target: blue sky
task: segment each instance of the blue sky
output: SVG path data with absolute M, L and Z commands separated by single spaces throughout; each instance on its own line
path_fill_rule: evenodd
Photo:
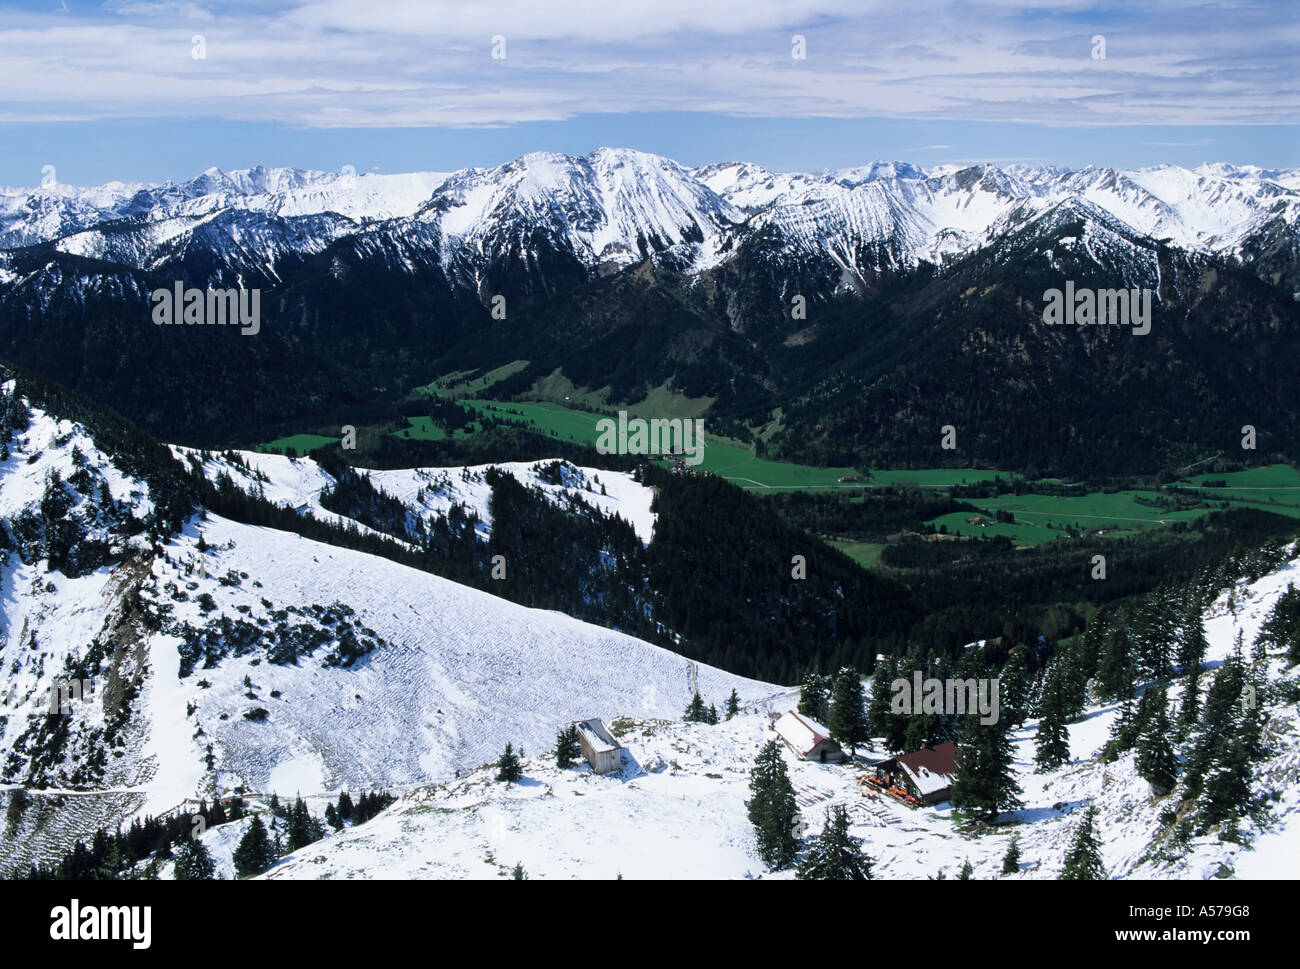
M 601 145 L 627 146 L 671 156 L 688 165 L 744 158 L 778 170 L 817 170 L 894 158 L 924 165 L 959 162 L 1124 166 L 1212 161 L 1300 168 L 1300 3 L 1284 0 L 1155 0 L 1133 3 L 986 0 L 900 4 L 895 0 L 658 0 L 654 2 L 498 0 L 272 0 L 268 2 L 0 1 L 0 184 L 35 186 L 49 164 L 64 184 L 185 179 L 210 166 L 233 169 L 259 164 L 385 172 L 495 165 L 533 149 L 585 153 Z

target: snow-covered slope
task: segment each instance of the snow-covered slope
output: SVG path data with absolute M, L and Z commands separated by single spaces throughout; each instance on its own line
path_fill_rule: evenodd
M 537 753 L 553 744 L 557 729 L 578 717 L 677 717 L 697 689 L 720 707 L 733 689 L 746 701 L 772 694 L 777 688 L 696 663 L 649 643 L 557 613 L 529 608 L 387 560 L 205 513 L 162 543 L 123 523 L 126 508 L 142 514 L 151 507 L 148 488 L 115 466 L 79 424 L 55 419 L 24 401 L 29 426 L 13 438 L 0 468 L 0 511 L 12 526 L 0 593 L 0 667 L 6 672 L 0 697 L 0 803 L 25 786 L 36 806 L 0 834 L 0 872 L 32 859 L 56 859 L 73 838 L 132 817 L 234 790 L 287 795 L 436 782 L 496 759 L 507 741 Z M 647 541 L 653 526 L 648 492 L 625 476 L 563 466 L 558 485 L 537 478 L 535 465 L 519 464 L 507 470 L 558 497 L 568 491 L 628 517 Z M 64 492 L 85 540 L 109 545 L 113 562 L 71 578 L 51 568 L 40 533 L 28 538 L 26 520 L 40 521 Z M 380 484 L 429 516 L 455 500 L 488 510 L 480 469 L 374 473 Z M 266 495 L 310 503 L 327 477 L 309 461 L 249 454 Z M 60 717 L 46 715 L 50 685 L 68 676 L 87 679 L 87 691 Z M 213 459 L 208 472 L 243 470 L 228 459 Z
M 470 169 L 450 177 L 418 215 L 439 225 L 449 258 L 457 252 L 471 253 L 489 260 L 518 259 L 526 264 L 531 250 L 542 237 L 584 265 L 620 267 L 675 247 L 687 247 L 690 258 L 707 262 L 715 258 L 720 235 L 744 216 L 686 169 L 670 159 L 632 150 L 603 148 L 581 158 L 545 152 L 529 154 L 491 170 Z
M 320 492 L 335 485 L 335 479 L 311 458 L 289 458 L 282 455 L 243 451 L 202 454 L 192 449 L 172 446 L 176 456 L 201 460 L 205 477 L 215 482 L 225 473 L 239 488 L 326 521 L 341 522 L 343 517 L 321 506 Z M 575 497 L 606 514 L 617 515 L 631 524 L 645 544 L 653 537 L 652 490 L 638 482 L 628 473 L 579 467 L 562 461 L 541 460 L 532 462 L 510 462 L 490 465 L 514 476 L 526 487 L 540 489 L 548 498 L 561 506 L 566 498 Z M 479 519 L 479 534 L 486 539 L 491 534 L 490 487 L 484 478 L 488 465 L 460 468 L 426 468 L 360 471 L 369 476 L 373 487 L 402 502 L 413 517 L 445 516 L 455 503 Z M 549 466 L 557 466 L 558 482 L 542 472 Z
M 527 760 L 522 783 L 508 789 L 486 769 L 451 782 L 410 791 L 378 818 L 287 857 L 264 878 L 498 878 L 520 861 L 531 878 L 790 878 L 793 872 L 766 873 L 745 811 L 750 767 L 761 745 L 774 737 L 773 717 L 798 702 L 794 692 L 752 703 L 735 719 L 711 726 L 640 718 L 624 725 L 625 767 L 620 775 L 594 776 L 584 765 L 561 771 L 543 756 Z M 948 804 L 913 810 L 889 800 L 865 798 L 857 782 L 861 768 L 801 762 L 786 755 L 803 822 L 815 834 L 829 806 L 845 805 L 880 878 L 954 877 L 967 860 L 975 878 L 1055 879 L 1085 806 L 1096 805 L 1103 861 L 1111 878 L 1300 878 L 1300 713 L 1295 702 L 1269 706 L 1267 728 L 1274 750 L 1256 772 L 1255 786 L 1282 792 L 1267 829 L 1243 821 L 1242 830 L 1252 847 L 1210 836 L 1195 838 L 1180 857 L 1163 858 L 1152 840 L 1169 801 L 1154 798 L 1135 770 L 1132 751 L 1109 765 L 1097 760 L 1118 710 L 1110 705 L 1091 707 L 1083 720 L 1070 726 L 1071 763 L 1042 774 L 1034 766 L 1035 721 L 1014 732 L 1016 766 L 1023 791 L 1023 809 L 1007 814 L 994 831 L 970 836 L 956 830 Z M 1235 590 L 1236 614 L 1228 612 L 1226 592 L 1207 612 L 1207 669 L 1216 668 L 1229 653 L 1239 630 L 1248 644 L 1280 593 L 1300 576 L 1300 558 L 1278 571 Z M 1020 873 L 1001 876 L 1002 859 L 1014 834 L 1023 849 Z M 1273 658 L 1271 676 L 1282 675 L 1282 659 Z M 867 757 L 885 757 L 884 749 L 872 748 Z
M 496 758 L 508 740 L 537 751 L 553 744 L 557 727 L 582 716 L 677 716 L 690 699 L 693 677 L 704 694 L 720 704 L 734 687 L 747 699 L 770 694 L 774 688 L 689 662 L 665 649 L 552 612 L 533 610 L 398 564 L 269 529 L 255 528 L 211 516 L 167 547 L 142 590 L 147 602 L 172 608 L 163 632 L 149 640 L 152 673 L 145 700 L 154 726 L 176 722 L 178 730 L 153 730 L 150 749 L 159 767 L 146 783 L 158 808 L 203 790 L 210 781 L 201 766 L 207 743 L 213 745 L 217 788 L 306 793 L 444 778 Z M 179 676 L 187 629 L 218 629 L 222 617 L 251 624 L 256 645 Z M 266 652 L 277 628 L 322 631 L 320 648 L 288 665 L 271 662 Z M 331 664 L 327 653 L 345 624 L 374 649 L 348 666 Z M 259 707 L 270 711 L 264 721 L 248 721 L 244 714 Z M 201 557 L 196 549 L 199 534 L 212 549 Z M 193 563 L 201 560 L 208 578 L 196 575 Z

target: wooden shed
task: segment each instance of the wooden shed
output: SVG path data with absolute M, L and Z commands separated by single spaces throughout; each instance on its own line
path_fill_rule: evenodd
M 823 725 L 793 711 L 789 711 L 777 720 L 774 729 L 794 754 L 801 759 L 819 762 L 837 762 L 843 759 L 842 749 L 830 736 L 830 731 Z
M 581 752 L 595 773 L 602 774 L 621 768 L 621 746 L 609 733 L 600 719 L 575 722 Z

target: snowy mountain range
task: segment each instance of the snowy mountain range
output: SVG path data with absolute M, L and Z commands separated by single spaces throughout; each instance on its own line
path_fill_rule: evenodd
M 591 274 L 621 268 L 651 256 L 689 272 L 702 272 L 729 260 L 747 242 L 762 240 L 790 255 L 833 260 L 849 275 L 943 261 L 968 253 L 1062 205 L 1111 219 L 1129 232 L 1190 251 L 1241 257 L 1282 230 L 1293 241 L 1300 211 L 1300 172 L 1213 163 L 1190 169 L 1168 166 L 1131 170 L 975 166 L 922 168 L 898 162 L 813 173 L 776 173 L 742 161 L 691 168 L 664 157 L 627 149 L 601 148 L 584 157 L 535 152 L 494 168 L 384 175 L 263 168 L 227 173 L 213 168 L 186 182 L 149 185 L 113 183 L 84 190 L 64 185 L 0 191 L 0 250 L 49 244 L 55 251 L 150 270 L 203 249 L 229 270 L 277 278 L 283 260 L 318 253 L 340 238 L 352 235 L 399 258 L 435 258 L 455 280 L 472 285 L 491 264 L 536 265 L 540 249 L 558 251 Z M 16 273 L 0 259 L 0 275 Z

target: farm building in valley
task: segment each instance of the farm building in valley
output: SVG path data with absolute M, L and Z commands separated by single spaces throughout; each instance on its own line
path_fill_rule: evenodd
M 927 805 L 938 803 L 948 798 L 957 773 L 956 745 L 950 741 L 883 761 L 876 765 L 873 780 L 877 786 L 898 791 L 920 804 Z
M 794 754 L 801 759 L 820 762 L 839 762 L 843 756 L 840 746 L 830 738 L 830 732 L 826 727 L 807 717 L 793 711 L 789 711 L 777 720 L 774 729 Z
M 621 746 L 609 733 L 599 718 L 575 722 L 581 753 L 589 763 L 595 773 L 602 774 L 621 768 Z

